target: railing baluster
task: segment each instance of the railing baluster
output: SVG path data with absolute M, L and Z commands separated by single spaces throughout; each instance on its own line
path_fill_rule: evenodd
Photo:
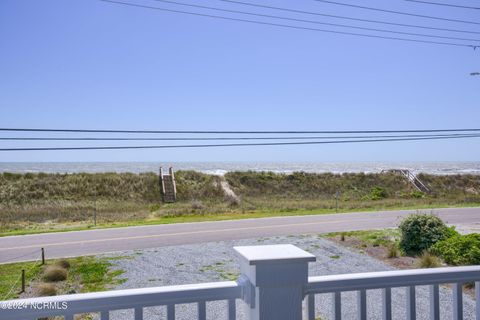
M 167 305 L 167 320 L 175 320 L 175 306 L 174 304 L 171 304 Z
M 476 312 L 476 320 L 480 320 L 480 281 L 476 281 L 478 282 L 475 282 L 475 288 Z
M 451 319 L 458 320 L 462 320 L 463 318 L 463 284 L 461 283 L 455 283 L 453 287 L 453 318 Z
M 236 320 L 236 300 L 234 299 L 229 299 L 228 302 L 228 320 Z
M 382 289 L 383 299 L 383 320 L 391 320 L 392 318 L 392 312 L 391 293 L 391 288 L 389 287 Z
M 416 318 L 416 301 L 415 290 L 415 286 L 411 286 L 406 288 L 406 308 L 407 320 L 415 320 Z
M 439 294 L 439 285 L 437 284 L 433 284 L 435 285 L 430 285 L 430 319 L 433 320 L 438 320 L 440 319 L 440 315 Z
M 332 297 L 333 299 L 333 316 L 335 320 L 341 320 L 342 316 L 341 301 L 341 292 L 335 292 Z
M 357 294 L 358 304 L 357 308 L 358 312 L 358 319 L 362 320 L 366 320 L 367 319 L 366 300 L 366 290 L 364 289 L 360 289 Z
M 206 303 L 205 301 L 202 301 L 198 302 L 198 320 L 206 320 Z
M 108 320 L 110 319 L 109 314 L 109 310 L 105 310 L 100 312 L 101 316 L 101 320 Z
M 143 320 L 143 307 L 136 307 L 134 310 L 135 318 L 133 319 L 138 320 Z
M 314 320 L 315 318 L 315 295 L 313 294 L 307 294 L 304 300 L 305 301 L 304 318 L 306 318 L 308 320 Z

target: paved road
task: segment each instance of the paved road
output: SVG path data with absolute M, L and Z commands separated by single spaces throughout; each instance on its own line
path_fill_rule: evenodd
M 34 260 L 40 257 L 40 247 L 45 248 L 47 258 L 69 257 L 118 251 L 215 241 L 286 235 L 333 232 L 371 229 L 397 226 L 400 219 L 414 210 L 390 211 L 366 213 L 357 213 L 283 217 L 207 222 L 119 228 L 68 232 L 6 237 L 0 237 L 0 263 L 19 261 Z M 455 224 L 480 226 L 480 208 L 453 208 L 449 209 L 437 209 L 432 210 L 448 223 Z

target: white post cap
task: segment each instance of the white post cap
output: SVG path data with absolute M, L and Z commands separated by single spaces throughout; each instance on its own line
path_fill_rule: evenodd
M 251 265 L 272 264 L 283 263 L 312 262 L 316 260 L 315 256 L 291 244 L 281 244 L 277 245 L 246 246 L 240 246 L 234 247 L 234 250 Z

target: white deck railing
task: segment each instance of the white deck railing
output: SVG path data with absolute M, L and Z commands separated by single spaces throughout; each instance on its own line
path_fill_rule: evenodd
M 241 286 L 235 281 L 159 287 L 136 289 L 119 290 L 103 292 L 25 299 L 13 300 L 0 303 L 4 305 L 0 310 L 0 319 L 5 320 L 36 319 L 41 317 L 64 316 L 64 320 L 73 320 L 75 315 L 87 313 L 100 313 L 102 320 L 110 320 L 110 311 L 130 309 L 134 309 L 134 320 L 143 320 L 143 308 L 157 306 L 167 306 L 167 320 L 175 320 L 175 304 L 197 303 L 198 320 L 206 320 L 206 303 L 212 301 L 227 300 L 229 320 L 236 320 L 236 305 L 235 300 L 241 297 Z
M 382 289 L 383 299 L 377 303 L 382 305 L 383 319 L 387 320 L 392 318 L 392 288 L 406 287 L 406 311 L 407 319 L 411 320 L 416 318 L 416 307 L 415 290 L 416 286 L 430 285 L 430 319 L 440 319 L 440 284 L 453 284 L 452 294 L 453 308 L 452 319 L 464 319 L 462 284 L 468 282 L 476 282 L 476 319 L 480 320 L 480 266 L 395 271 L 308 277 L 308 263 L 315 260 L 314 256 L 292 245 L 275 245 L 269 246 L 235 247 L 241 258 L 240 266 L 242 274 L 238 282 L 223 282 L 112 291 L 4 301 L 0 301 L 0 320 L 31 320 L 43 317 L 63 316 L 65 320 L 73 320 L 75 315 L 87 313 L 100 313 L 101 320 L 116 319 L 110 315 L 110 311 L 129 309 L 134 309 L 133 320 L 144 320 L 144 307 L 166 306 L 166 320 L 175 320 L 175 306 L 181 304 L 196 304 L 197 315 L 196 319 L 207 320 L 207 302 L 223 300 L 228 302 L 228 319 L 233 320 L 237 318 L 236 300 L 243 300 L 245 308 L 243 315 L 247 320 L 301 320 L 303 311 L 304 319 L 311 320 L 316 319 L 315 294 L 331 293 L 333 298 L 332 308 L 334 319 L 342 319 L 342 292 L 357 291 L 357 307 L 358 319 L 367 319 L 367 290 Z
M 430 305 L 430 319 L 440 319 L 440 284 L 453 284 L 452 297 L 452 319 L 463 319 L 463 300 L 462 287 L 464 283 L 475 281 L 476 291 L 476 318 L 480 320 L 480 300 L 479 295 L 480 281 L 480 266 L 474 266 L 462 267 L 393 271 L 337 275 L 310 277 L 306 289 L 306 319 L 315 320 L 315 294 L 324 293 L 332 293 L 332 313 L 335 320 L 342 320 L 342 311 L 341 292 L 357 291 L 357 307 L 358 319 L 367 320 L 367 290 L 376 289 L 382 289 L 382 320 L 392 320 L 392 288 L 404 287 L 406 291 L 406 319 L 416 319 L 416 286 L 429 285 Z

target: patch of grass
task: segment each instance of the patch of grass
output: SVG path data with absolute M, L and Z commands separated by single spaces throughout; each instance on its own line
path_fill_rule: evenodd
M 333 255 L 329 257 L 332 259 L 338 259 L 341 257 L 338 255 Z
M 92 256 L 81 257 L 57 260 L 47 260 L 45 267 L 36 262 L 28 262 L 5 264 L 0 264 L 0 300 L 6 300 L 19 298 L 21 269 L 26 269 L 26 282 L 27 286 L 36 280 L 40 280 L 44 271 L 48 269 L 59 269 L 57 265 L 58 261 L 64 261 L 69 263 L 70 267 L 67 278 L 65 288 L 77 288 L 80 290 L 74 290 L 81 292 L 90 292 L 107 290 L 112 286 L 120 284 L 127 280 L 120 277 L 124 272 L 123 270 L 114 270 L 115 260 L 132 258 L 128 256 L 123 256 L 99 258 Z M 13 285 L 14 290 L 10 291 Z
M 42 269 L 39 263 L 33 262 L 20 262 L 22 263 L 0 264 L 0 300 L 6 300 L 18 298 L 21 287 L 20 279 L 21 277 L 21 271 L 23 268 L 26 272 L 26 283 L 30 282 L 38 276 Z
M 111 259 L 99 258 L 89 256 L 70 259 L 71 266 L 71 274 L 76 276 L 82 286 L 81 292 L 94 292 L 107 290 L 112 285 L 117 285 L 126 281 L 126 279 L 118 278 L 125 272 L 122 270 L 114 270 L 111 268 L 114 264 Z
M 343 237 L 355 237 L 365 244 L 376 246 L 380 245 L 387 246 L 398 241 L 400 237 L 400 233 L 398 229 L 382 229 L 380 230 L 365 230 L 359 231 L 341 232 L 329 233 L 323 236 L 330 238 L 333 238 L 338 236 Z
M 220 261 L 210 265 L 206 265 L 199 269 L 200 272 L 213 272 L 219 276 L 222 280 L 226 280 L 231 281 L 237 280 L 240 274 L 237 272 L 225 269 L 225 262 Z

